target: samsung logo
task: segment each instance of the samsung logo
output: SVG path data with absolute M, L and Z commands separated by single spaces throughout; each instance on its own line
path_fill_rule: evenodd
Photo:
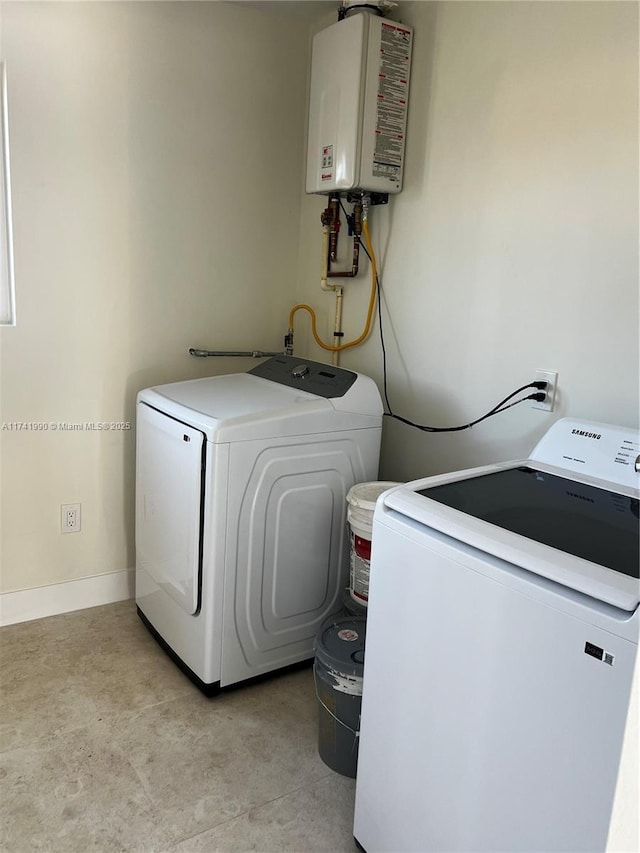
M 571 433 L 577 435 L 584 437 L 597 440 L 601 440 L 601 434 L 591 432 L 574 428 Z
M 575 493 L 576 492 L 566 491 L 567 495 L 571 497 L 579 500 L 588 502 L 595 503 L 594 499 L 590 498 L 586 496 Z

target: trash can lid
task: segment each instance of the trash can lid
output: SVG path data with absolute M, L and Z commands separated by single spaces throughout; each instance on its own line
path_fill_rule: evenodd
M 366 632 L 366 619 L 359 617 L 348 616 L 338 618 L 323 625 L 315 640 L 315 655 L 318 662 L 345 675 L 353 675 L 362 677 L 363 673 Z

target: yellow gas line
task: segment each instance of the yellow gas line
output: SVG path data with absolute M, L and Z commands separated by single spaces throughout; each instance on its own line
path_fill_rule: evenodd
M 366 321 L 364 329 L 360 336 L 351 341 L 336 345 L 327 344 L 318 336 L 316 313 L 312 307 L 303 303 L 293 306 L 289 315 L 289 328 L 293 329 L 294 315 L 301 310 L 307 311 L 311 318 L 311 329 L 313 337 L 318 346 L 329 352 L 338 353 L 361 344 L 370 334 L 377 293 L 377 264 L 371 241 L 367 218 L 363 220 L 363 233 L 371 261 L 371 289 Z M 336 286 L 330 286 L 322 289 L 333 289 L 336 293 L 337 298 L 341 298 L 342 294 L 338 295 Z

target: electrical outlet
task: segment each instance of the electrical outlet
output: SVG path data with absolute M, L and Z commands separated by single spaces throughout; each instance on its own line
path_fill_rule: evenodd
M 535 381 L 545 381 L 548 383 L 545 393 L 545 400 L 541 402 L 534 401 L 531 407 L 546 411 L 554 411 L 558 381 L 558 373 L 553 371 L 537 370 L 535 374 Z
M 73 533 L 80 532 L 81 528 L 81 506 L 80 502 L 75 504 L 71 504 L 61 505 L 61 533 Z

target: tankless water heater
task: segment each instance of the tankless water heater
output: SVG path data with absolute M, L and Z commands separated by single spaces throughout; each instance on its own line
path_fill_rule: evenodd
M 413 32 L 411 27 L 388 20 L 365 11 L 359 11 L 316 34 L 313 40 L 306 187 L 307 193 L 332 193 L 358 190 L 383 193 L 398 193 L 402 188 L 411 53 Z

